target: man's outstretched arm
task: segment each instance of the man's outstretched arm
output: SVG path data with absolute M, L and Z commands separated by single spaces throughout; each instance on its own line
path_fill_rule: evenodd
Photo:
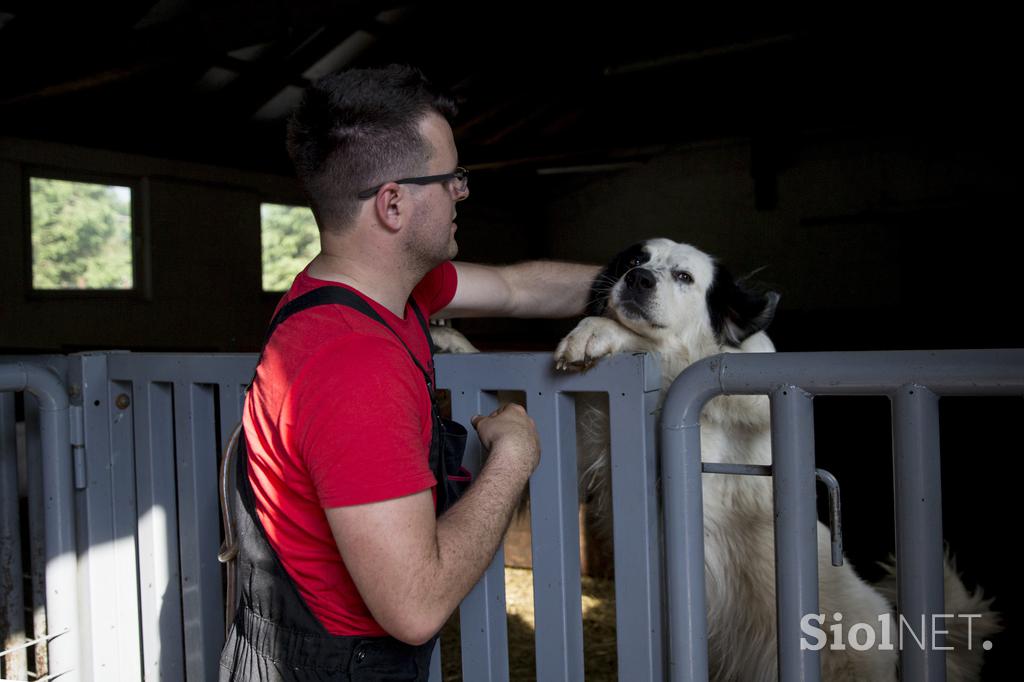
M 454 262 L 458 277 L 457 291 L 449 305 L 434 315 L 439 318 L 472 317 L 525 317 L 552 318 L 571 317 L 583 314 L 590 294 L 590 286 L 601 268 L 592 265 L 553 261 L 530 261 L 511 265 L 496 266 Z

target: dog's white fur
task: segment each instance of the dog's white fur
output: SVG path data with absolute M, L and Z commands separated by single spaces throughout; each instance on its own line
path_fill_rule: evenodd
M 476 353 L 480 351 L 463 335 L 459 332 L 451 327 L 432 320 L 429 329 L 432 343 L 436 352 L 443 353 L 461 354 L 468 353 Z
M 665 390 L 682 370 L 695 361 L 722 352 L 774 352 L 774 346 L 763 330 L 772 318 L 778 295 L 756 293 L 727 274 L 712 258 L 695 247 L 655 238 L 630 248 L 609 265 L 595 283 L 592 309 L 598 315 L 587 317 L 559 344 L 554 357 L 559 368 L 585 368 L 600 358 L 618 352 L 652 351 L 660 355 Z M 776 680 L 776 632 L 772 493 L 768 477 L 705 474 L 703 485 L 710 666 L 713 680 Z M 720 396 L 706 406 L 701 417 L 702 457 L 705 461 L 753 464 L 771 464 L 769 404 L 765 396 Z M 900 631 L 892 615 L 894 595 L 892 580 L 877 589 L 859 578 L 847 561 L 840 568 L 831 565 L 829 529 L 819 522 L 818 533 L 820 610 L 827 616 L 820 626 L 827 633 L 835 612 L 841 612 L 845 627 L 861 622 L 875 628 L 875 642 L 881 641 L 879 618 L 888 619 L 892 634 Z M 981 667 L 981 640 L 1000 629 L 980 591 L 968 593 L 951 565 L 946 566 L 946 612 L 955 614 L 981 613 L 986 615 L 973 621 L 973 651 L 967 651 L 964 620 L 950 622 L 947 643 L 957 648 L 946 656 L 949 682 L 976 679 Z M 607 416 L 599 405 L 589 403 L 577 406 L 577 414 L 589 422 L 579 449 L 580 482 L 593 493 L 591 500 L 604 520 L 605 535 L 610 536 L 610 470 L 608 458 Z M 828 645 L 821 651 L 823 680 L 879 682 L 898 679 L 896 651 L 833 649 Z

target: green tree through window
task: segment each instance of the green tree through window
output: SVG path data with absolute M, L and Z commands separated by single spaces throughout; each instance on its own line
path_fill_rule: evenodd
M 34 289 L 133 289 L 131 189 L 127 187 L 38 178 L 30 178 L 32 262 L 32 284 Z
M 261 204 L 262 240 L 262 286 L 265 291 L 286 291 L 294 278 L 319 251 L 319 233 L 311 210 L 307 207 L 272 204 Z

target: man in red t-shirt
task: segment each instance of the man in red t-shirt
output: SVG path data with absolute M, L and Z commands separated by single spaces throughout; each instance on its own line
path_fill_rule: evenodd
M 245 404 L 243 422 L 253 506 L 266 540 L 312 616 L 301 628 L 285 614 L 292 605 L 265 607 L 267 599 L 284 588 L 277 581 L 264 588 L 243 585 L 242 609 L 222 658 L 223 679 L 302 679 L 303 666 L 333 666 L 357 679 L 366 653 L 386 650 L 385 663 L 409 673 L 408 679 L 426 679 L 425 659 L 417 651 L 428 644 L 491 562 L 540 453 L 533 421 L 520 406 L 510 405 L 472 421 L 489 456 L 470 488 L 450 510 L 435 518 L 435 478 L 428 464 L 432 427 L 430 394 L 419 366 L 432 375 L 429 346 L 412 304 L 428 315 L 443 317 L 478 315 L 561 317 L 582 314 L 596 266 L 541 261 L 501 267 L 455 263 L 456 203 L 468 197 L 468 186 L 447 119 L 455 113 L 451 100 L 434 92 L 418 71 L 403 66 L 332 74 L 309 87 L 289 126 L 289 150 L 320 227 L 321 252 L 294 281 L 281 305 L 322 286 L 346 288 L 361 297 L 385 324 L 342 305 L 322 305 L 297 314 L 273 331 Z M 329 652 L 304 659 L 300 650 L 315 639 Z M 368 680 L 385 673 L 381 666 L 364 674 Z

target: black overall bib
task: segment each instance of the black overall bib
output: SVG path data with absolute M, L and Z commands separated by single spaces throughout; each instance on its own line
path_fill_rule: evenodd
M 338 636 L 330 634 L 314 616 L 268 542 L 255 510 L 253 494 L 247 475 L 247 456 L 244 437 L 238 438 L 236 492 L 233 501 L 239 550 L 236 562 L 241 598 L 220 659 L 220 681 L 303 682 L 428 681 L 430 660 L 436 638 L 420 646 L 407 645 L 391 637 Z M 432 429 L 430 465 L 438 482 L 436 511 L 439 516 L 452 504 L 468 484 L 469 476 L 460 466 L 466 437 L 466 428 L 439 415 L 431 377 L 393 329 L 359 296 L 342 287 L 326 286 L 308 292 L 283 306 L 270 325 L 264 343 L 264 347 L 277 326 L 291 315 L 316 305 L 339 304 L 352 308 L 382 323 L 400 340 L 424 376 L 432 403 Z M 410 298 L 411 305 L 430 343 L 427 323 L 415 302 Z

